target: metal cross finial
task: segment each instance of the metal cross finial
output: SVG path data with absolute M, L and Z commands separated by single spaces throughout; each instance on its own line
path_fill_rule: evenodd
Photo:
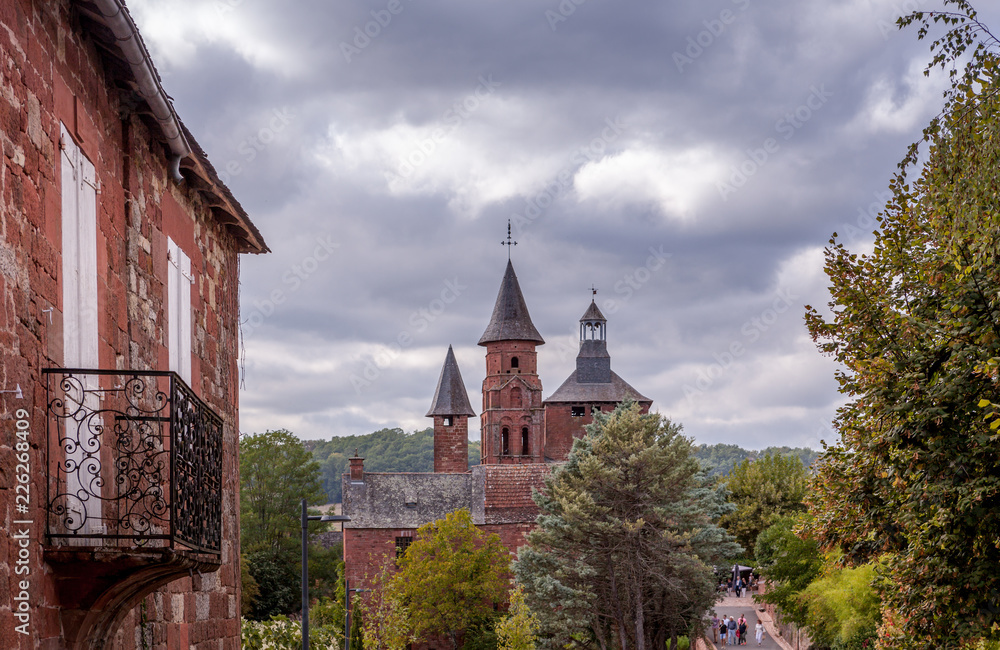
M 517 245 L 517 242 L 512 240 L 511 224 L 511 220 L 508 218 L 508 232 L 507 236 L 506 241 L 502 241 L 501 244 L 507 246 L 508 252 L 508 260 L 510 260 L 510 248 Z

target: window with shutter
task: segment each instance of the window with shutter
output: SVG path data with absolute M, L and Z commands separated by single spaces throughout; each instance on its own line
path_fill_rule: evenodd
M 190 259 L 172 239 L 167 238 L 168 262 L 168 315 L 167 319 L 168 339 L 169 369 L 177 373 L 187 383 L 191 385 L 191 366 L 192 344 L 191 325 L 192 321 L 191 304 L 191 285 L 193 281 Z

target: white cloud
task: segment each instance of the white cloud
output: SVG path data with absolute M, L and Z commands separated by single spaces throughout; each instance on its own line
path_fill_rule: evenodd
M 928 78 L 923 75 L 926 58 L 920 57 L 912 61 L 902 79 L 894 79 L 884 76 L 878 78 L 870 86 L 856 116 L 846 125 L 845 130 L 850 133 L 869 135 L 880 133 L 903 134 L 913 131 L 923 125 L 940 109 L 942 92 L 948 82 L 946 74 L 937 69 Z
M 653 204 L 666 216 L 684 220 L 693 217 L 695 207 L 703 194 L 712 188 L 713 179 L 721 174 L 724 168 L 708 147 L 699 147 L 677 152 L 654 150 L 640 145 L 583 165 L 576 175 L 573 184 L 581 201 L 593 200 L 599 202 L 602 208 L 620 208 L 630 205 Z
M 160 65 L 181 68 L 202 64 L 198 59 L 198 47 L 204 44 L 215 44 L 227 46 L 253 66 L 284 74 L 299 69 L 301 61 L 295 54 L 277 43 L 273 35 L 268 33 L 266 26 L 253 21 L 254 13 L 242 5 L 242 0 L 219 0 L 191 2 L 158 2 L 151 0 L 134 0 L 128 5 L 155 62 Z

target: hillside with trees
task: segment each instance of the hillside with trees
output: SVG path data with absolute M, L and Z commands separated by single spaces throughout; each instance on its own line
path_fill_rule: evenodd
M 356 453 L 365 458 L 365 470 L 375 472 L 433 472 L 433 428 L 407 433 L 400 428 L 386 428 L 367 434 L 332 438 L 326 441 L 319 440 L 303 441 L 305 448 L 310 451 L 320 467 L 322 486 L 330 503 L 339 503 L 341 499 L 341 477 L 348 469 L 348 459 Z M 469 466 L 476 465 L 480 462 L 480 442 L 469 442 Z
M 368 434 L 332 438 L 328 440 L 303 440 L 304 448 L 311 452 L 314 460 L 319 463 L 323 489 L 330 503 L 339 503 L 341 499 L 341 478 L 348 468 L 348 459 L 356 453 L 365 458 L 365 470 L 375 472 L 433 472 L 433 428 L 407 433 L 400 428 L 385 428 Z M 710 478 L 728 475 L 736 466 L 746 460 L 755 460 L 767 456 L 798 457 L 807 468 L 817 459 L 819 452 L 807 448 L 771 447 L 761 450 L 748 450 L 733 444 L 701 445 L 693 446 L 693 455 L 702 465 Z M 480 443 L 469 441 L 469 467 L 480 463 Z
M 737 466 L 747 460 L 757 460 L 767 456 L 782 457 L 794 456 L 800 459 L 805 467 L 809 468 L 819 456 L 819 452 L 808 448 L 793 448 L 785 446 L 776 447 L 772 446 L 760 451 L 743 449 L 737 445 L 720 443 L 713 445 L 702 444 L 693 447 L 693 456 L 700 462 L 710 478 L 727 475 Z

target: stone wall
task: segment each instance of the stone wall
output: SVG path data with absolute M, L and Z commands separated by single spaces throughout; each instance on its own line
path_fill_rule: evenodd
M 434 472 L 445 473 L 463 473 L 468 471 L 468 415 L 448 416 L 451 420 L 451 425 L 445 425 L 445 416 L 434 415 L 433 454 Z
M 0 538 L 0 634 L 7 648 L 66 648 L 67 622 L 59 614 L 75 604 L 59 600 L 56 584 L 61 569 L 43 561 L 45 534 L 44 498 L 46 485 L 45 391 L 40 369 L 62 366 L 60 122 L 95 167 L 100 189 L 97 199 L 98 323 L 100 368 L 167 370 L 166 237 L 174 239 L 192 260 L 192 389 L 224 419 L 222 569 L 172 582 L 137 603 L 114 635 L 114 647 L 239 648 L 239 524 L 237 390 L 238 262 L 236 241 L 190 184 L 178 185 L 169 178 L 165 148 L 150 125 L 123 103 L 123 94 L 110 79 L 110 66 L 84 28 L 73 4 L 67 1 L 13 0 L 0 3 L 0 354 L 0 388 L 22 387 L 23 400 L 9 393 L 0 395 L 0 511 L 4 533 Z M 28 520 L 28 591 L 32 599 L 28 635 L 17 633 L 12 610 L 22 577 L 14 574 L 13 520 Z M 14 512 L 15 416 L 21 408 L 30 426 L 31 505 L 28 514 Z
M 486 364 L 487 374 L 483 382 L 483 403 L 481 415 L 481 452 L 483 464 L 544 462 L 543 453 L 543 437 L 542 385 L 537 373 L 537 355 L 534 342 L 522 341 L 498 341 L 487 344 Z M 527 450 L 522 449 L 522 427 L 529 428 L 529 445 Z M 503 453 L 501 432 L 505 427 L 508 431 L 508 453 Z M 518 360 L 518 367 L 512 367 L 512 361 L 515 356 Z

